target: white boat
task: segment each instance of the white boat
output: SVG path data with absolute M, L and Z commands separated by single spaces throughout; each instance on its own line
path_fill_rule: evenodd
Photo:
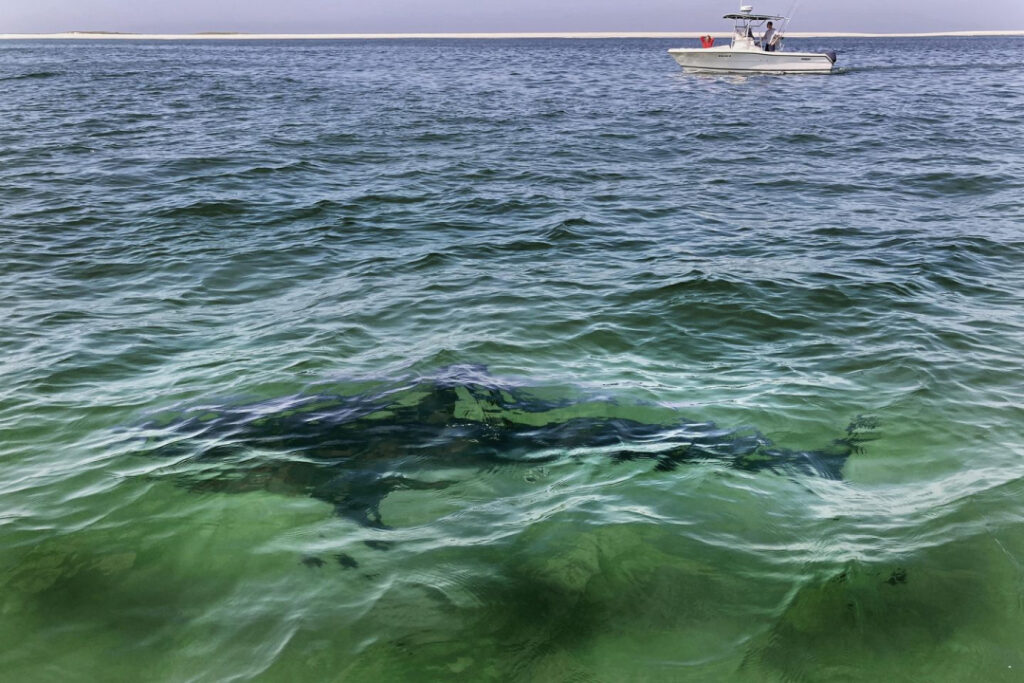
M 735 20 L 735 27 L 730 43 L 719 46 L 714 46 L 714 39 L 709 36 L 701 38 L 703 48 L 673 48 L 668 53 L 687 71 L 781 73 L 831 73 L 836 62 L 836 53 L 832 51 L 820 53 L 791 52 L 784 49 L 784 33 L 789 20 L 781 16 L 754 14 L 752 5 L 741 6 L 739 13 L 725 15 L 724 19 Z M 765 36 L 770 21 L 773 25 L 775 33 Z

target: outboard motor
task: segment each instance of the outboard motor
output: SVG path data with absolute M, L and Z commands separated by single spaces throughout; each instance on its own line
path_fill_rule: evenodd
M 826 51 L 825 53 L 832 63 L 835 64 L 837 60 L 837 53 L 834 51 Z

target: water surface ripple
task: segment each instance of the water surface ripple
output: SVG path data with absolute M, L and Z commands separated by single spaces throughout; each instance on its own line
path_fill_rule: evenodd
M 794 41 L 800 49 L 838 48 L 842 70 L 832 77 L 702 76 L 681 73 L 658 40 L 246 42 L 5 42 L 0 45 L 0 320 L 0 677 L 12 680 L 247 680 L 1016 680 L 1024 668 L 1024 355 L 1024 146 L 1024 50 L 1015 38 Z

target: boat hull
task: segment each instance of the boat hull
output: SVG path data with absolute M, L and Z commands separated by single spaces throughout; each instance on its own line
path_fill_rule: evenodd
M 823 53 L 775 52 L 736 50 L 725 48 L 698 49 L 680 48 L 669 50 L 670 54 L 680 66 L 687 70 L 715 72 L 793 73 L 832 73 L 835 61 L 832 55 Z

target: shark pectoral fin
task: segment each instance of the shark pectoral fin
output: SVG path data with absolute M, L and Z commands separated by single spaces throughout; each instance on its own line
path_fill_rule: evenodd
M 384 524 L 381 518 L 379 507 L 379 500 L 377 505 L 371 504 L 364 504 L 359 501 L 347 500 L 340 503 L 335 506 L 335 512 L 338 516 L 346 518 L 354 521 L 361 526 L 384 530 L 389 530 L 393 528 Z
M 335 514 L 353 521 L 361 526 L 380 529 L 391 529 L 382 520 L 380 509 L 380 504 L 386 494 L 378 491 L 370 491 L 366 492 L 351 492 L 338 496 L 333 499 Z
M 370 478 L 363 473 L 339 477 L 313 491 L 312 496 L 334 504 L 336 514 L 354 521 L 363 526 L 381 529 L 391 529 L 381 519 L 380 504 L 391 492 L 402 490 L 434 490 L 443 489 L 457 482 L 447 481 L 422 481 L 398 475 L 385 476 Z

